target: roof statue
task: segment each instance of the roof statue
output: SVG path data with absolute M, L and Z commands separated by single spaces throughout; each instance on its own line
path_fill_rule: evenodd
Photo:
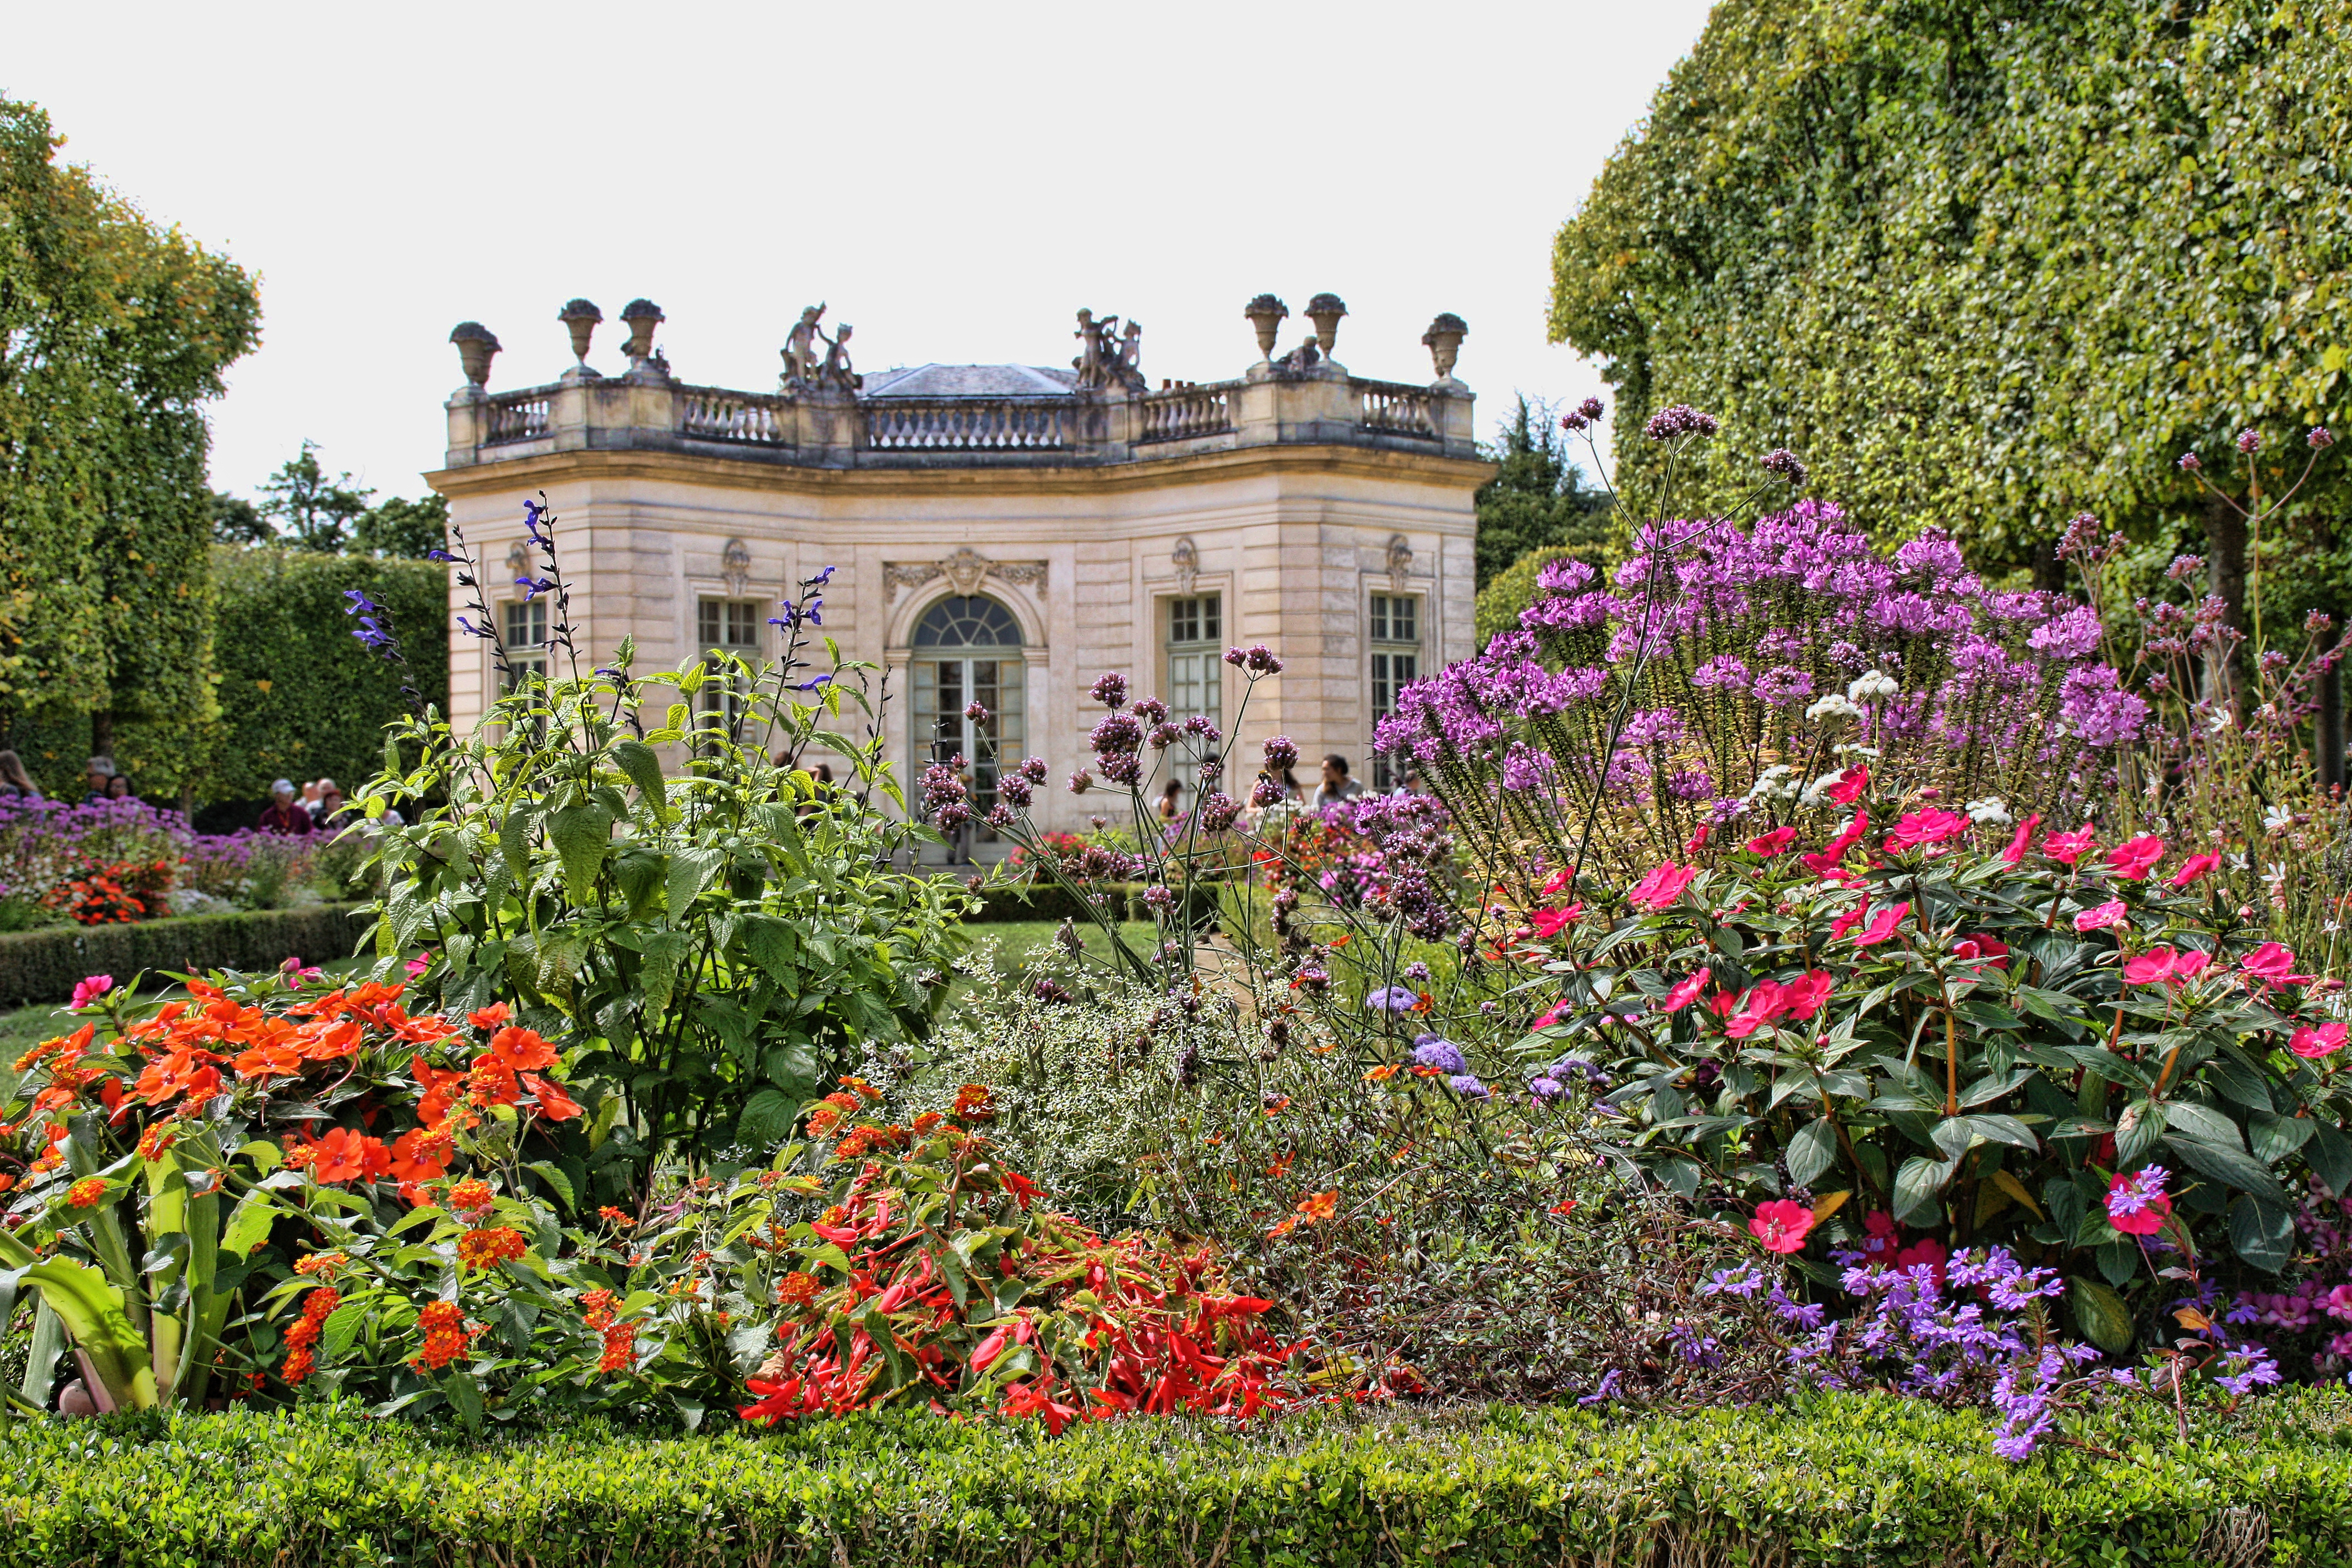
M 822 302 L 816 306 L 804 308 L 798 321 L 792 330 L 781 354 L 784 367 L 782 378 L 782 390 L 789 394 L 814 386 L 822 360 L 816 346 L 822 336 L 817 324 L 827 307 Z
M 1107 390 L 1115 384 L 1138 395 L 1148 389 L 1139 366 L 1141 325 L 1132 321 L 1126 322 L 1122 337 L 1114 335 L 1120 319 L 1115 312 L 1097 321 L 1090 309 L 1081 309 L 1076 312 L 1077 328 L 1074 334 L 1081 342 L 1081 353 L 1071 362 L 1076 372 L 1076 389 L 1080 392 Z

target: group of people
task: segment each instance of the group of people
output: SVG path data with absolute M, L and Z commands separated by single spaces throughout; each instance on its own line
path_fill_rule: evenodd
M 111 756 L 99 755 L 87 759 L 83 804 L 95 804 L 111 800 L 138 800 L 127 774 L 119 772 Z M 13 750 L 0 750 L 0 799 L 41 800 L 44 796 L 28 773 L 18 752 Z
M 357 809 L 349 805 L 340 786 L 329 776 L 303 784 L 299 791 L 291 780 L 281 778 L 273 783 L 270 802 L 263 810 L 256 825 L 258 831 L 299 837 L 316 832 L 333 834 L 362 819 Z M 402 821 L 396 811 L 386 810 L 383 820 L 394 826 Z
M 1297 779 L 1294 769 L 1286 766 L 1265 774 L 1285 791 L 1281 805 L 1319 812 L 1328 806 L 1367 793 L 1365 784 L 1351 776 L 1351 763 L 1345 755 L 1334 752 L 1322 758 L 1319 781 L 1311 792 Z M 1162 823 L 1172 823 L 1182 815 L 1185 786 L 1180 779 L 1170 779 L 1158 800 L 1157 813 Z M 1417 769 L 1409 766 L 1400 785 L 1391 793 L 1400 795 L 1427 794 L 1426 785 Z

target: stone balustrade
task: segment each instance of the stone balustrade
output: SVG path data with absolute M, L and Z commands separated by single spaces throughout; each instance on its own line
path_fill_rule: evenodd
M 1054 395 L 872 396 L 824 388 L 763 394 L 679 384 L 650 361 L 610 379 L 577 370 L 554 384 L 490 395 L 472 384 L 449 399 L 447 468 L 456 468 L 580 450 L 671 450 L 802 467 L 837 468 L 1105 465 L 1276 445 L 1339 445 L 1468 458 L 1475 457 L 1471 390 L 1449 378 L 1427 386 L 1368 380 L 1335 369 L 1288 374 L 1264 365 L 1240 379 L 1140 392 L 1117 386 Z

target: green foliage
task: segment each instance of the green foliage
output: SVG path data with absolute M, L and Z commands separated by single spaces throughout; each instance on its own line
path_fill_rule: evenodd
M 1967 0 L 1728 0 L 1556 240 L 1551 334 L 1602 359 L 1620 394 L 1618 454 L 1627 482 L 1658 464 L 1641 424 L 1660 406 L 1688 402 L 1722 417 L 1726 441 L 1698 466 L 1706 501 L 1736 493 L 1748 476 L 1736 456 L 1787 444 L 1811 463 L 1819 484 L 1884 535 L 1947 526 L 1989 567 L 2048 565 L 2047 547 L 2069 515 L 2086 509 L 2137 536 L 2202 507 L 2172 462 L 2192 447 L 2212 459 L 2241 425 L 2260 426 L 2274 445 L 2343 413 L 2352 333 L 2352 60 L 2328 0 L 2226 0 L 2183 7 L 2126 0 L 2065 5 Z M 2308 494 L 2301 541 L 2307 597 L 2335 597 L 2332 525 L 2352 496 L 2341 472 Z
M 1552 556 L 1573 555 L 1600 566 L 1608 532 L 1609 499 L 1605 492 L 1587 491 L 1549 404 L 1518 395 L 1514 416 L 1499 426 L 1500 438 L 1486 453 L 1500 468 L 1476 492 L 1475 575 L 1482 591 L 1500 573 L 1535 550 L 1548 550 Z
M 2012 1466 L 1987 1453 L 1988 1421 L 1871 1394 L 1825 1396 L 1799 1405 L 1629 1419 L 1499 1408 L 1454 1414 L 1321 1412 L 1245 1427 L 1171 1420 L 1089 1425 L 1047 1441 L 1033 1424 L 955 1424 L 911 1414 L 805 1423 L 771 1434 L 681 1437 L 590 1424 L 474 1443 L 338 1409 L 0 1426 L 0 1501 L 13 1522 L 0 1549 L 4 1568 L 105 1562 L 124 1568 L 220 1568 L 268 1560 L 423 1565 L 525 1558 L 543 1568 L 675 1568 L 827 1562 L 1167 1568 L 1217 1559 L 1246 1568 L 1304 1561 L 1349 1567 L 1468 1559 L 1498 1565 L 1706 1561 L 1895 1568 L 1999 1561 L 2014 1568 L 2337 1562 L 2352 1552 L 2351 1400 L 2333 1392 L 2274 1396 L 2230 1415 L 2194 1410 L 2188 1439 L 2175 1437 L 2168 1413 L 2142 1406 L 2083 1423 L 2079 1447 Z
M 345 592 L 358 588 L 386 608 L 405 640 L 417 688 L 432 704 L 446 705 L 448 681 L 448 581 L 446 568 L 434 563 L 220 545 L 214 552 L 213 577 L 218 596 L 221 736 L 208 787 L 215 798 L 265 800 L 273 779 L 333 777 L 349 787 L 382 766 L 384 727 L 406 710 L 400 671 L 371 658 L 352 639 Z
M 257 510 L 293 548 L 318 552 L 338 552 L 351 546 L 355 521 L 366 513 L 373 490 L 356 486 L 348 471 L 330 478 L 317 459 L 317 445 L 305 439 L 297 457 L 282 465 L 260 488 L 266 498 Z
M 125 982 L 140 973 L 202 973 L 221 968 L 266 973 L 291 955 L 315 964 L 350 954 L 365 931 L 352 905 L 327 905 L 304 909 L 188 916 L 95 927 L 56 927 L 0 934 L 0 1006 L 64 1003 L 77 983 L 91 973 L 110 973 Z
M 893 863 L 929 834 L 887 815 L 877 795 L 902 805 L 871 710 L 862 740 L 834 732 L 843 715 L 866 709 L 865 667 L 839 660 L 803 682 L 798 636 L 782 660 L 758 668 L 715 653 L 656 681 L 634 676 L 630 644 L 593 673 L 581 669 L 551 535 L 543 542 L 557 676 L 529 676 L 464 737 L 436 714 L 410 720 L 386 742 L 386 766 L 361 793 L 371 816 L 394 805 L 411 821 L 385 830 L 373 866 L 386 894 L 376 909 L 379 952 L 436 952 L 425 990 L 454 1008 L 511 999 L 536 1027 L 593 1046 L 576 1070 L 617 1090 L 651 1163 L 671 1155 L 701 1159 L 737 1145 L 764 1151 L 866 1050 L 887 1048 L 921 1031 L 947 994 L 941 982 L 971 900 L 957 881 L 902 874 Z M 812 745 L 845 759 L 855 777 L 822 793 L 796 759 Z M 656 746 L 682 746 L 689 759 L 680 775 L 666 778 Z M 459 584 L 471 584 L 479 567 L 461 556 Z
M 446 544 L 449 516 L 446 500 L 437 494 L 416 500 L 391 498 L 358 516 L 353 521 L 352 545 L 356 551 L 378 555 L 422 560 Z
M 213 718 L 213 615 L 205 550 L 213 529 L 201 402 L 221 392 L 223 372 L 256 342 L 259 302 L 250 276 L 174 231 L 163 231 L 101 188 L 87 170 L 53 162 L 57 139 L 37 106 L 0 100 L 0 737 L 31 721 L 54 727 L 64 714 L 94 714 L 100 743 L 151 790 L 169 790 L 199 775 Z
M 1546 544 L 1529 551 L 1496 574 L 1479 589 L 1475 601 L 1475 640 L 1481 648 L 1490 644 L 1496 635 L 1518 627 L 1520 613 L 1542 596 L 1538 581 L 1544 564 L 1562 557 L 1563 552 Z

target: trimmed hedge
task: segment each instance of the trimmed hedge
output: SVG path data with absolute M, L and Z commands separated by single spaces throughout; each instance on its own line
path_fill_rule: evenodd
M 2152 1404 L 2088 1421 L 2076 1435 L 2091 1447 L 2053 1445 L 2021 1465 L 1994 1458 L 1986 1420 L 1877 1394 L 1816 1395 L 1797 1407 L 1614 1420 L 1579 1411 L 1493 1409 L 1482 1415 L 1307 1413 L 1249 1427 L 1151 1417 L 1079 1427 L 1053 1439 L 1035 1423 L 954 1423 L 921 1415 L 814 1421 L 770 1435 L 661 1436 L 590 1426 L 468 1443 L 456 1434 L 314 1406 L 301 1414 L 7 1420 L 0 1433 L 0 1568 L 194 1568 L 265 1563 L 531 1563 L 537 1568 L 868 1564 L 1186 1568 L 1421 1563 L 1960 1565 L 2325 1563 L 2352 1561 L 2352 1397 L 2324 1390 L 2271 1395 L 2231 1421 L 2200 1414 L 2186 1444 Z
M 315 963 L 350 956 L 362 934 L 363 906 L 342 904 L 291 910 L 186 916 L 116 925 L 58 927 L 0 935 L 0 1007 L 66 1002 L 77 982 L 92 973 L 108 973 L 125 984 L 141 970 L 195 973 L 222 968 L 253 971 L 275 968 L 289 955 Z
M 981 890 L 982 909 L 964 918 L 969 922 L 1055 921 L 1069 919 L 1087 925 L 1092 919 L 1074 894 L 1057 883 L 1044 883 L 986 887 Z M 1122 885 L 1111 890 L 1125 921 L 1149 922 L 1154 919 L 1151 910 L 1143 903 L 1141 885 Z M 1203 915 L 1214 912 L 1217 894 L 1213 887 L 1196 888 L 1192 895 L 1193 906 Z

